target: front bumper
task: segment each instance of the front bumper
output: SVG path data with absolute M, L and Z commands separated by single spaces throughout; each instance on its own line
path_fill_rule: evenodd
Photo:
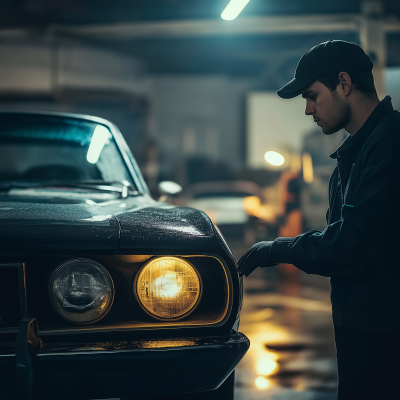
M 31 356 L 32 379 L 31 380 L 33 396 L 37 398 L 64 400 L 77 400 L 117 398 L 128 398 L 198 392 L 216 389 L 228 377 L 247 351 L 250 344 L 248 338 L 241 333 L 235 333 L 226 336 L 195 338 L 183 338 L 137 341 L 94 343 L 82 345 L 71 343 L 62 343 L 46 345 L 38 352 Z M 21 381 L 16 370 L 16 354 L 0 354 L 0 399 L 17 399 L 17 388 Z M 29 384 L 25 378 L 24 385 Z

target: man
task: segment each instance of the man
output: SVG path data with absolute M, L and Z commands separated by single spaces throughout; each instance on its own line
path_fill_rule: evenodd
M 290 263 L 307 273 L 331 277 L 331 295 L 339 375 L 338 399 L 391 399 L 400 398 L 397 380 L 400 376 L 400 195 L 400 112 L 393 110 L 390 96 L 380 101 L 375 90 L 370 59 L 358 45 L 344 41 L 330 40 L 311 48 L 300 60 L 295 73 L 295 78 L 277 92 L 280 97 L 288 99 L 301 94 L 306 100 L 305 115 L 310 115 L 327 136 L 344 128 L 350 135 L 330 157 L 338 160 L 331 177 L 329 187 L 329 208 L 326 215 L 327 227 L 323 232 L 313 230 L 292 238 L 286 237 L 256 244 L 239 259 L 239 274 L 248 276 L 256 267 L 270 267 L 280 263 Z

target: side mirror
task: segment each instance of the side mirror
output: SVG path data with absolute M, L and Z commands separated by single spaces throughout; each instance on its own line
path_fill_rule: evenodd
M 158 184 L 158 189 L 161 194 L 159 201 L 166 201 L 169 196 L 177 195 L 178 194 L 182 191 L 182 187 L 178 184 L 172 181 L 163 181 Z

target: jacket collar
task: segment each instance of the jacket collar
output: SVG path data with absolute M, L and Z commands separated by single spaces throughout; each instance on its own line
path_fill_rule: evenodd
M 345 154 L 351 152 L 357 148 L 361 148 L 372 132 L 382 119 L 389 113 L 393 110 L 392 102 L 390 96 L 386 96 L 376 107 L 362 126 L 353 136 L 348 136 L 343 142 L 330 156 L 333 160 L 338 158 L 338 153 Z

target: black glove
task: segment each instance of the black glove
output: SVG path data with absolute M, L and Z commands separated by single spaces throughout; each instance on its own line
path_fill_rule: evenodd
M 262 241 L 254 245 L 242 256 L 238 262 L 239 268 L 238 267 L 239 276 L 248 276 L 258 267 L 271 267 L 277 265 L 278 263 L 272 254 L 271 250 L 273 241 Z

